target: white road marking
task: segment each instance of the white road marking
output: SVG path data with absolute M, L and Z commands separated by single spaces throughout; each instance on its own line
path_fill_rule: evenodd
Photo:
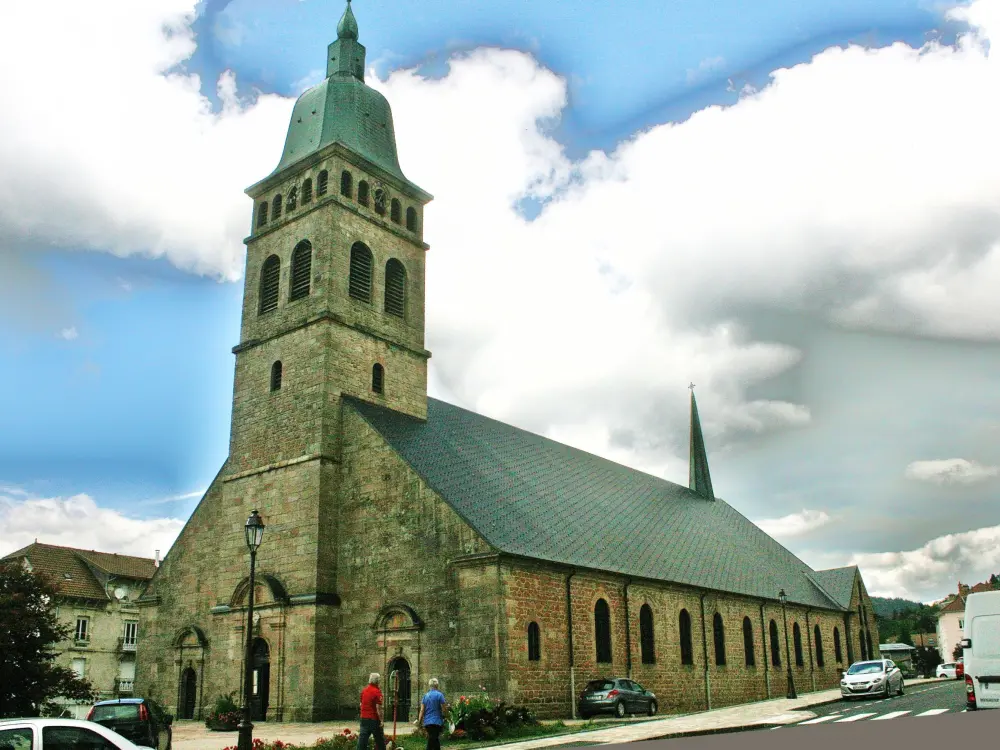
M 798 726 L 812 724 L 816 724 L 820 723 L 834 719 L 838 717 L 838 715 L 830 715 L 826 716 L 823 716 L 809 720 L 799 722 Z
M 931 716 L 941 714 L 950 710 L 945 708 L 943 709 L 931 709 L 922 713 L 915 715 L 918 716 Z
M 851 722 L 877 715 L 874 713 L 862 713 L 840 719 L 835 723 Z
M 902 710 L 888 713 L 881 716 L 878 716 L 871 720 L 887 720 L 895 718 L 911 713 L 909 710 Z

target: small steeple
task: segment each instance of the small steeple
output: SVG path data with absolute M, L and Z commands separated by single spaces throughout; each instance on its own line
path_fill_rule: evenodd
M 358 42 L 359 34 L 358 25 L 349 1 L 346 8 L 337 26 L 337 40 L 330 44 L 328 48 L 328 56 L 327 77 L 338 76 L 351 76 L 364 83 L 365 47 Z
M 691 393 L 691 414 L 689 460 L 689 488 L 706 499 L 715 500 L 711 481 L 705 445 L 694 393 L 694 383 L 689 386 Z
M 338 24 L 337 29 L 337 33 L 338 39 L 349 39 L 354 41 L 358 41 L 359 31 L 357 22 L 351 8 L 351 0 L 347 0 L 347 7 Z

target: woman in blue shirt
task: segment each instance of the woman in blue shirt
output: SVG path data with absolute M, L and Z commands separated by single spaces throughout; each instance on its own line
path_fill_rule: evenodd
M 419 714 L 415 723 L 420 727 L 421 723 L 427 730 L 427 750 L 440 750 L 440 734 L 444 721 L 444 715 L 447 710 L 444 694 L 439 690 L 439 679 L 431 678 L 428 683 L 429 689 L 422 699 Z

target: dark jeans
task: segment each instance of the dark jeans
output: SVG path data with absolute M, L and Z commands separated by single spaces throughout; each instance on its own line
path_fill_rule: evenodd
M 366 719 L 362 718 L 360 721 L 360 729 L 358 739 L 358 750 L 368 750 L 369 737 L 374 736 L 376 750 L 385 750 L 385 741 L 382 726 L 378 720 L 374 719 Z
M 434 724 L 429 724 L 424 726 L 427 732 L 427 750 L 440 750 L 440 733 L 442 729 L 442 725 Z

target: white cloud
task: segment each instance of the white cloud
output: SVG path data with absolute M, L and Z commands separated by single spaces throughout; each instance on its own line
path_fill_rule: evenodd
M 819 510 L 804 509 L 800 512 L 791 514 L 775 519 L 764 519 L 754 522 L 757 526 L 770 535 L 777 538 L 783 538 L 803 536 L 829 523 L 831 519 L 827 512 Z
M 75 326 L 72 327 L 61 329 L 59 336 L 63 339 L 68 341 L 77 339 L 79 334 Z
M 985 466 L 976 462 L 958 458 L 951 459 L 916 461 L 911 463 L 906 467 L 905 476 L 912 479 L 940 484 L 971 484 L 983 481 L 1000 474 L 1000 467 L 992 466 Z
M 0 492 L 0 526 L 3 530 L 0 540 L 0 557 L 32 543 L 37 540 L 42 543 L 152 558 L 158 548 L 163 558 L 184 525 L 181 519 L 165 518 L 142 520 L 128 518 L 115 510 L 98 506 L 94 499 L 84 493 L 65 498 L 60 497 L 48 498 L 26 497 L 24 492 L 5 489 Z

